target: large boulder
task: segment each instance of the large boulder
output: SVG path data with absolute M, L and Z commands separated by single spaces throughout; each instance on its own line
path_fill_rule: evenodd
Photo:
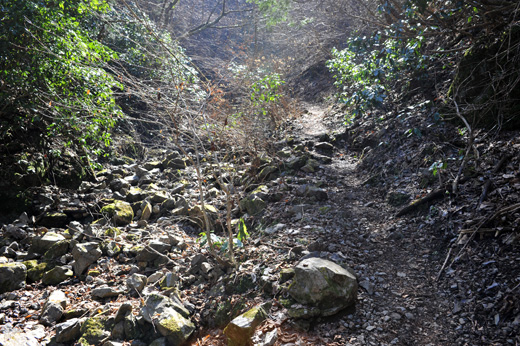
M 161 335 L 167 338 L 169 344 L 174 345 L 183 345 L 196 328 L 189 318 L 189 313 L 182 304 L 179 299 L 175 297 L 171 298 L 158 294 L 152 294 L 147 297 L 144 305 L 140 312 L 141 316 L 148 322 L 156 326 Z
M 25 265 L 21 263 L 4 263 L 0 265 L 0 294 L 3 293 L 13 291 L 25 287 L 25 283 L 27 274 L 27 269 Z
M 267 314 L 262 306 L 257 306 L 235 318 L 228 324 L 224 330 L 224 334 L 228 337 L 228 345 L 233 346 L 245 346 L 251 343 L 251 338 L 253 335 L 257 326 L 267 318 Z
M 291 297 L 304 306 L 310 307 L 312 311 L 319 309 L 319 314 L 323 316 L 330 316 L 354 304 L 356 300 L 358 286 L 356 278 L 352 272 L 344 268 L 333 262 L 319 258 L 309 258 L 300 262 L 295 268 L 295 275 L 292 283 L 289 288 L 289 293 Z

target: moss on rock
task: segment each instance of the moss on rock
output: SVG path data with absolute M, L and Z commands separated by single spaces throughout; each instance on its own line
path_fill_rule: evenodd
M 82 345 L 92 345 L 92 344 L 96 345 L 100 343 L 106 337 L 108 333 L 105 329 L 105 319 L 100 317 L 91 317 L 86 320 L 82 325 L 80 329 L 81 336 L 78 342 Z
M 126 225 L 132 222 L 134 215 L 133 209 L 129 203 L 123 201 L 115 200 L 114 203 L 109 204 L 105 206 L 101 209 L 101 213 L 105 214 L 111 217 L 116 225 Z
M 41 280 L 45 272 L 51 269 L 52 269 L 52 265 L 47 262 L 43 262 L 39 263 L 38 262 L 37 260 L 32 260 L 23 262 L 26 265 L 27 269 L 27 282 L 29 283 L 33 283 L 38 281 Z

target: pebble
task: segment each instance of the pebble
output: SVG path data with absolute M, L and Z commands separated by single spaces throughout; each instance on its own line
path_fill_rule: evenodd
M 398 313 L 391 313 L 390 317 L 394 320 L 398 321 L 399 320 L 403 317 Z

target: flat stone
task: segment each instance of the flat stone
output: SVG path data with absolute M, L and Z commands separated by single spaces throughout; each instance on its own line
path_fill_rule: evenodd
M 141 218 L 139 219 L 145 221 L 149 220 L 152 214 L 152 206 L 148 201 L 144 201 L 146 202 L 143 202 Z
M 115 200 L 114 203 L 109 204 L 101 208 L 101 213 L 105 214 L 112 217 L 113 222 L 117 225 L 121 225 L 123 226 L 131 223 L 134 217 L 134 213 L 131 205 L 127 202 L 119 200 Z
M 127 315 L 131 313 L 132 313 L 132 307 L 131 303 L 128 302 L 124 302 L 126 303 L 121 304 L 116 314 L 114 322 L 117 323 L 122 322 Z
M 327 142 L 321 142 L 315 144 L 315 148 L 329 153 L 333 151 L 334 150 L 334 146 L 331 144 Z
M 166 255 L 171 248 L 171 245 L 155 240 L 153 240 L 145 247 L 140 248 L 136 255 L 136 260 L 139 262 L 147 262 L 155 260 L 157 258 L 162 254 Z
M 162 190 L 160 191 L 156 191 L 151 194 L 151 202 L 154 203 L 158 203 L 158 204 L 162 203 L 171 198 L 167 192 Z
M 278 224 L 271 226 L 267 227 L 264 231 L 264 233 L 269 234 L 274 234 L 279 232 L 284 229 L 284 228 L 286 225 L 282 223 L 278 223 Z
M 178 275 L 171 272 L 169 272 L 162 278 L 159 284 L 161 288 L 168 288 L 175 287 L 179 281 L 179 279 Z
M 164 337 L 156 339 L 148 346 L 169 346 L 168 343 L 167 339 Z
M 308 158 L 305 156 L 301 156 L 297 157 L 294 157 L 290 158 L 285 162 L 286 166 L 290 169 L 296 170 L 301 168 L 302 167 L 306 164 Z
M 68 218 L 66 214 L 59 212 L 47 212 L 40 221 L 39 224 L 46 227 L 53 228 L 51 227 L 61 228 L 65 227 L 67 223 Z
M 256 195 L 252 195 L 245 198 L 240 201 L 240 208 L 246 210 L 248 214 L 252 215 L 256 215 L 263 211 L 265 208 L 267 204 L 266 203 L 263 199 Z
M 39 320 L 41 324 L 45 325 L 46 326 L 50 326 L 52 325 L 60 319 L 63 315 L 63 311 L 64 311 L 63 307 L 59 304 L 55 302 L 50 302 L 48 301 L 45 305 L 42 311 L 42 313 Z
M 123 293 L 123 291 L 110 287 L 106 286 L 102 286 L 104 287 L 99 287 L 92 290 L 91 293 L 92 297 L 95 298 L 101 299 L 105 298 L 116 297 Z
M 109 337 L 110 333 L 105 330 L 105 320 L 101 317 L 90 317 L 83 322 L 80 328 L 80 332 L 81 336 L 79 340 L 78 339 L 79 344 L 86 344 L 90 345 L 92 344 L 97 345 L 102 341 Z
M 141 189 L 136 187 L 132 187 L 128 192 L 125 199 L 129 202 L 131 203 L 136 202 L 143 200 L 146 196 L 146 194 Z
M 204 274 L 208 274 L 214 268 L 211 264 L 207 262 L 203 262 L 201 265 L 201 270 Z
M 69 248 L 70 240 L 65 239 L 57 242 L 52 245 L 45 253 L 43 257 L 43 259 L 48 261 L 62 256 L 69 252 Z
M 42 338 L 41 331 L 37 329 L 41 328 L 45 328 L 41 325 L 36 329 L 32 331 L 22 331 L 16 328 L 16 329 L 10 331 L 4 332 L 0 335 L 0 345 L 5 346 L 21 346 L 19 345 L 28 346 L 41 346 L 40 339 Z M 43 337 L 46 335 L 44 333 Z
M 143 166 L 146 170 L 151 171 L 155 169 L 162 169 L 163 167 L 163 166 L 161 161 L 150 161 L 145 163 L 144 164 Z

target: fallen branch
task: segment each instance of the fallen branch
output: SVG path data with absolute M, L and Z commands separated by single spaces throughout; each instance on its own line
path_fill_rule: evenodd
M 416 210 L 420 207 L 438 199 L 444 198 L 447 194 L 451 192 L 451 184 L 445 184 L 441 187 L 431 192 L 422 198 L 414 201 L 410 204 L 399 211 L 396 215 L 396 217 L 400 217 Z
M 422 198 L 414 201 L 410 204 L 399 211 L 396 215 L 396 217 L 399 217 L 414 211 L 418 209 L 422 206 L 438 199 L 441 199 L 451 194 L 452 192 L 453 183 L 444 183 L 441 187 L 437 189 L 432 191 Z M 466 182 L 471 178 L 466 177 L 461 179 L 459 183 L 461 184 Z
M 477 230 L 476 232 L 481 234 L 482 235 L 488 233 L 495 233 L 495 236 L 497 236 L 502 232 L 510 232 L 516 230 L 512 227 L 504 227 L 499 229 L 495 228 L 481 228 Z M 461 234 L 471 234 L 476 231 L 473 230 L 473 229 L 464 229 L 458 232 Z

